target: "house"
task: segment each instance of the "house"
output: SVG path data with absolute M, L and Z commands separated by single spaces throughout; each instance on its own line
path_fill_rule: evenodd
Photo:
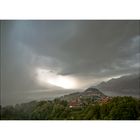
M 81 105 L 80 99 L 78 98 L 70 101 L 69 102 L 68 105 L 69 103 L 69 108 L 78 107 Z

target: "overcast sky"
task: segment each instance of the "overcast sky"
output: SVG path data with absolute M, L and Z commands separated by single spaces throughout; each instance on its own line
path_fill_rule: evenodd
M 16 98 L 16 95 L 21 95 L 28 96 L 29 93 L 39 93 L 39 91 L 54 91 L 59 90 L 60 86 L 62 89 L 79 89 L 87 87 L 91 85 L 95 85 L 102 81 L 114 77 L 121 76 L 128 74 L 138 73 L 140 66 L 139 59 L 140 61 L 140 46 L 139 21 L 69 21 L 29 21 L 1 21 L 1 72 L 2 76 L 1 81 L 3 102 L 6 102 L 6 98 Z

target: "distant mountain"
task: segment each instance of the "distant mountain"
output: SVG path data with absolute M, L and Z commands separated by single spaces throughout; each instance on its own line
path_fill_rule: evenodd
M 140 75 L 136 74 L 135 75 L 131 75 L 123 76 L 119 78 L 115 78 L 114 80 L 114 78 L 106 82 L 103 82 L 96 86 L 96 88 L 97 88 L 103 92 L 105 93 L 110 92 L 113 94 L 111 95 L 116 94 L 114 95 L 118 94 L 120 97 L 120 95 L 124 95 L 129 96 L 127 95 L 140 97 Z

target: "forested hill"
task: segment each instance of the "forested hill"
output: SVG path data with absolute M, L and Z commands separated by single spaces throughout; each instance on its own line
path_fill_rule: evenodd
M 131 97 L 114 97 L 105 102 L 98 102 L 87 98 L 83 100 L 83 104 L 79 104 L 74 106 L 72 106 L 65 100 L 56 99 L 52 101 L 42 101 L 36 102 L 38 101 L 33 101 L 31 102 L 13 106 L 7 106 L 2 108 L 0 107 L 1 116 L 1 120 L 140 120 L 140 99 L 136 99 Z

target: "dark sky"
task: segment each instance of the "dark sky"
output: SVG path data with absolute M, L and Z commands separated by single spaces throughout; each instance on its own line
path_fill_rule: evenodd
M 97 21 L 93 20 L 89 21 L 27 21 L 1 21 L 1 88 L 2 86 L 1 96 L 3 104 L 13 103 L 19 96 L 23 97 L 27 97 L 31 94 L 40 96 L 42 92 L 51 91 L 51 97 L 57 90 L 70 89 L 78 89 L 85 88 L 91 85 L 95 85 L 100 82 L 109 78 L 122 76 L 128 74 L 138 73 L 140 66 L 139 59 L 140 61 L 140 46 L 139 21 Z

